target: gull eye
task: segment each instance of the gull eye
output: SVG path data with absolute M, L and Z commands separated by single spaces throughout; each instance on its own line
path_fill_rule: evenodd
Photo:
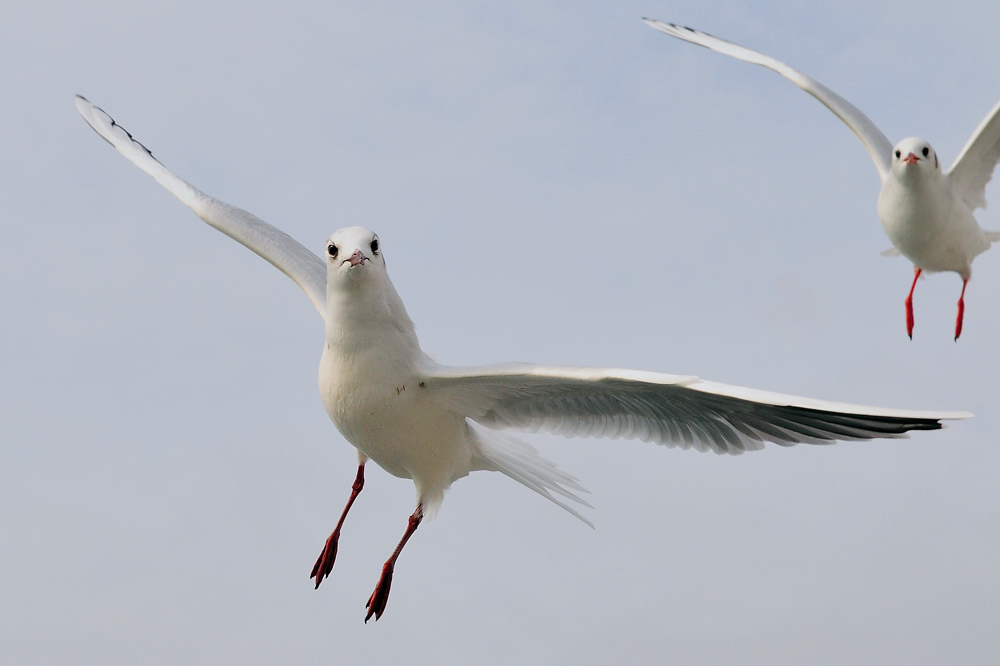
M 377 238 L 376 238 L 371 241 L 370 248 L 373 254 L 378 254 L 379 248 L 379 242 Z
M 925 146 L 922 151 L 923 156 L 926 158 L 929 154 L 929 148 Z
M 900 150 L 897 149 L 895 152 L 895 156 L 896 158 L 900 158 L 901 154 Z
M 334 258 L 336 257 L 338 252 L 338 248 L 334 244 L 330 244 L 327 249 L 329 256 Z

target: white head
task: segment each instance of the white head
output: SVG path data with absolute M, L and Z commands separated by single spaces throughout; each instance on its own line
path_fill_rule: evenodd
M 400 349 L 406 349 L 407 358 L 420 348 L 412 322 L 385 269 L 385 262 L 378 236 L 363 227 L 349 227 L 336 232 L 326 240 L 326 304 L 331 316 L 327 321 L 327 330 L 336 329 L 338 344 L 354 344 L 361 340 L 368 344 L 381 336 L 384 344 L 387 336 L 394 338 Z
M 913 136 L 902 140 L 893 148 L 892 159 L 892 171 L 901 175 L 927 174 L 940 171 L 940 165 L 935 150 L 924 140 Z
M 379 239 L 375 233 L 362 227 L 350 227 L 339 230 L 329 237 L 325 246 L 327 265 L 327 309 L 333 316 L 328 321 L 328 329 L 332 326 L 343 332 L 348 329 L 369 340 L 376 330 L 402 337 L 402 343 L 408 348 L 419 348 L 413 327 L 403 304 L 389 279 Z
M 326 246 L 328 284 L 358 285 L 369 283 L 375 278 L 378 283 L 386 274 L 385 265 L 378 237 L 375 233 L 362 227 L 349 227 L 337 231 L 327 239 Z

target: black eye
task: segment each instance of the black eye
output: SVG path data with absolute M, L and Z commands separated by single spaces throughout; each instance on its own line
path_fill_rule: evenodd
M 929 155 L 929 148 L 925 146 L 922 151 L 923 156 L 926 157 Z
M 338 252 L 338 248 L 333 244 L 330 244 L 327 249 L 329 256 L 336 258 Z
M 895 152 L 895 157 L 898 158 L 902 155 L 901 154 L 900 150 L 897 149 Z
M 376 238 L 371 241 L 370 248 L 373 254 L 378 254 L 379 246 L 379 242 L 377 238 Z

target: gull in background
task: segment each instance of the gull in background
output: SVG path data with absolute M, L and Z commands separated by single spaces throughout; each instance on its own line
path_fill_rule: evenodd
M 924 139 L 908 137 L 893 146 L 881 131 L 859 110 L 828 88 L 774 58 L 690 28 L 643 18 L 648 25 L 671 36 L 742 60 L 769 68 L 785 77 L 825 105 L 847 125 L 868 149 L 883 182 L 876 209 L 883 228 L 893 245 L 884 255 L 891 256 L 903 255 L 914 264 L 914 277 L 905 304 L 907 334 L 911 339 L 914 324 L 912 298 L 917 279 L 924 273 L 948 271 L 959 273 L 963 281 L 954 334 L 955 341 L 961 336 L 964 314 L 964 296 L 974 258 L 985 251 L 1000 238 L 1000 232 L 984 231 L 974 217 L 975 208 L 986 207 L 985 188 L 1000 157 L 1000 102 L 991 110 L 975 130 L 950 169 L 943 173 L 937 153 Z
M 379 236 L 361 226 L 341 229 L 328 238 L 322 259 L 279 230 L 248 213 L 206 195 L 168 170 L 106 113 L 79 96 L 76 105 L 88 124 L 116 149 L 192 209 L 204 221 L 248 247 L 294 280 L 305 292 L 327 324 L 319 370 L 319 388 L 324 406 L 341 435 L 357 449 L 359 463 L 350 498 L 311 572 L 316 587 L 332 572 L 344 519 L 364 485 L 364 467 L 369 458 L 393 476 L 414 480 L 417 504 L 399 544 L 384 565 L 377 586 L 368 601 L 366 619 L 382 617 L 398 555 L 425 515 L 433 514 L 453 481 L 479 470 L 501 472 L 591 524 L 559 497 L 588 506 L 576 493 L 585 489 L 527 444 L 495 430 L 550 431 L 568 436 L 637 439 L 669 446 L 732 454 L 761 449 L 766 441 L 784 445 L 905 436 L 906 431 L 941 429 L 941 420 L 970 417 L 966 412 L 923 412 L 855 406 L 731 386 L 690 377 L 629 370 L 513 364 L 478 367 L 449 367 L 436 363 L 421 351 L 412 322 L 388 275 Z

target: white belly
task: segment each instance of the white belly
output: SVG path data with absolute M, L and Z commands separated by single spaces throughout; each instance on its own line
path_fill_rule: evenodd
M 389 363 L 377 358 L 355 358 L 346 362 L 325 351 L 320 365 L 319 384 L 324 405 L 330 417 L 343 436 L 361 452 L 391 474 L 403 478 L 412 478 L 417 486 L 418 494 L 443 492 L 454 480 L 468 474 L 473 454 L 472 445 L 464 418 L 442 409 L 425 398 L 418 381 L 411 372 L 399 372 L 400 364 Z
M 878 205 L 878 213 L 885 232 L 895 247 L 917 267 L 929 272 L 942 271 L 954 271 L 966 278 L 971 274 L 971 264 L 974 258 L 988 248 L 989 244 L 968 207 L 946 189 L 946 180 L 920 190 L 904 186 L 890 177 L 886 181 L 880 194 Z

